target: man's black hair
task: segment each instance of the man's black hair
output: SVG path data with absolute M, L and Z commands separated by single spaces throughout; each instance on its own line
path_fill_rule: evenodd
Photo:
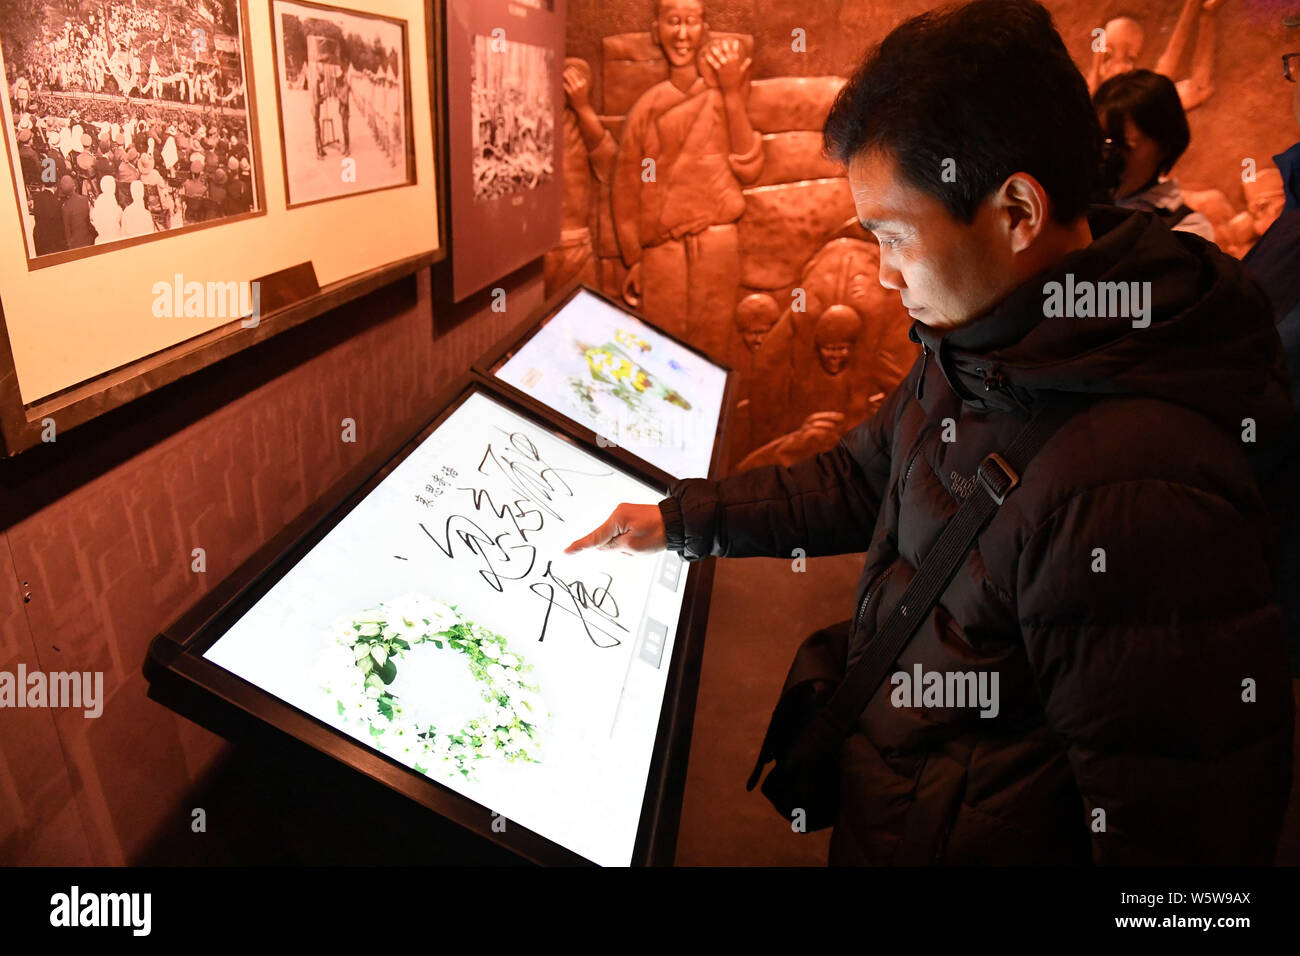
M 891 156 L 910 185 L 938 198 L 961 222 L 972 223 L 979 204 L 1015 172 L 1026 172 L 1039 181 L 1051 199 L 1053 220 L 1069 224 L 1085 212 L 1101 158 L 1102 133 L 1084 81 L 1055 29 L 1049 11 L 1033 0 L 978 0 L 930 11 L 905 21 L 875 47 L 836 98 L 823 128 L 826 154 L 844 164 L 864 151 L 881 149 Z
M 1114 76 L 1103 83 L 1094 94 L 1093 103 L 1106 134 L 1120 145 L 1124 143 L 1124 118 L 1130 116 L 1139 130 L 1157 142 L 1161 150 L 1160 175 L 1167 175 L 1190 144 L 1190 130 L 1175 84 L 1166 76 L 1147 70 L 1135 70 Z

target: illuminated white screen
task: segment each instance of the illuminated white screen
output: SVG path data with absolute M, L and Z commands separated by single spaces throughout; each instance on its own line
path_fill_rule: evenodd
M 725 371 L 588 291 L 581 290 L 495 373 L 499 378 L 677 478 L 707 477 L 721 410 L 726 377 Z
M 662 494 L 479 393 L 473 393 L 204 654 L 207 659 L 333 727 L 561 846 L 602 865 L 628 865 L 632 856 L 687 574 L 673 552 L 635 557 L 593 550 L 565 556 L 561 549 L 602 522 L 618 502 L 657 503 Z

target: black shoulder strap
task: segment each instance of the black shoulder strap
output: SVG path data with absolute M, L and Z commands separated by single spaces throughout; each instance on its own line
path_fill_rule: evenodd
M 922 622 L 936 604 L 991 515 L 1019 483 L 1021 475 L 1031 459 L 1079 406 L 1076 397 L 1057 395 L 1040 407 L 1003 455 L 988 454 L 977 469 L 977 485 L 941 533 L 899 601 L 828 702 L 821 717 L 843 735 L 849 731 Z

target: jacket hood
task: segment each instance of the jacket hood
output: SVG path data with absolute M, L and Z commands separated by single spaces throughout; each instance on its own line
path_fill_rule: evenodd
M 1027 410 L 1049 392 L 1064 392 L 1153 397 L 1193 408 L 1238 435 L 1245 417 L 1255 420 L 1259 442 L 1269 442 L 1288 430 L 1294 414 L 1284 357 L 1268 298 L 1237 261 L 1197 236 L 1169 230 L 1156 214 L 1095 206 L 1088 215 L 1094 241 L 1016 289 L 987 315 L 967 326 L 944 333 L 914 321 L 909 336 L 933 351 L 948 382 L 964 401 L 981 409 Z

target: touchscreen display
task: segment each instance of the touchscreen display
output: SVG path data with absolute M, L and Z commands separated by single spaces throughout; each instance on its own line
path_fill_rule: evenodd
M 592 550 L 565 556 L 565 545 L 595 528 L 619 502 L 656 503 L 661 492 L 480 392 L 472 392 L 438 427 L 203 653 L 206 659 L 345 734 L 475 801 L 495 813 L 601 865 L 627 865 L 632 858 L 687 576 L 680 558 L 672 552 L 636 557 Z
M 677 478 L 707 477 L 726 384 L 726 371 L 588 291 L 580 290 L 495 372 L 498 378 Z

